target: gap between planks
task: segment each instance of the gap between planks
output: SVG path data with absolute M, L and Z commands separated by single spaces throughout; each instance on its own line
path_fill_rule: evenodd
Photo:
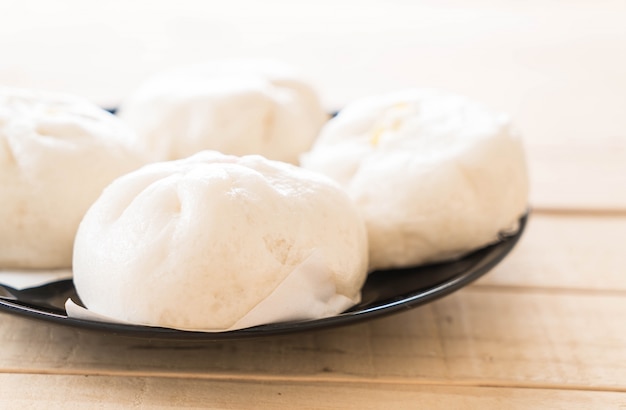
M 601 218 L 626 217 L 626 209 L 618 208 L 574 208 L 547 207 L 542 206 L 538 207 L 531 207 L 530 215 L 531 219 L 533 214 L 544 216 L 582 217 L 596 217 Z
M 141 371 L 76 371 L 61 369 L 37 371 L 25 369 L 0 369 L 0 374 L 29 375 L 84 376 L 118 377 L 123 378 L 137 377 L 161 379 L 175 379 L 204 380 L 220 382 L 265 383 L 276 383 L 335 384 L 339 383 L 356 385 L 379 384 L 401 386 L 469 387 L 484 388 L 512 388 L 534 390 L 548 390 L 602 392 L 626 393 L 626 387 L 621 388 L 613 386 L 548 383 L 522 383 L 504 382 L 496 380 L 479 380 L 469 379 L 459 380 L 437 379 L 414 379 L 394 377 L 377 378 L 340 375 L 332 376 L 323 374 L 306 376 L 296 375 L 236 374 L 230 373 L 214 374 L 173 372 Z
M 526 293 L 549 294 L 577 295 L 594 296 L 602 297 L 603 296 L 626 296 L 626 289 L 588 289 L 565 287 L 550 287 L 523 285 L 517 285 L 478 283 L 476 283 L 462 290 L 463 291 L 484 291 L 501 293 L 505 292 L 510 293 Z

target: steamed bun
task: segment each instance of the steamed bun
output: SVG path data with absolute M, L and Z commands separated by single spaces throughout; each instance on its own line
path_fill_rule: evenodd
M 479 103 L 464 97 L 440 91 L 412 89 L 382 96 L 367 98 L 350 104 L 325 126 L 311 151 L 302 157 L 302 167 L 326 174 L 340 183 L 356 203 L 366 222 L 369 241 L 370 267 L 377 269 L 408 266 L 455 258 L 475 249 L 497 241 L 501 231 L 515 229 L 518 220 L 527 208 L 528 184 L 523 148 L 519 137 L 512 129 L 508 117 L 491 111 Z
M 266 61 L 221 61 L 179 68 L 158 74 L 148 79 L 121 105 L 118 115 L 138 133 L 140 143 L 153 153 L 155 160 L 169 160 L 183 158 L 205 149 L 216 150 L 227 154 L 238 155 L 258 154 L 270 159 L 296 163 L 300 154 L 309 149 L 314 139 L 327 118 L 313 89 L 289 67 L 279 63 Z
M 144 164 L 142 156 L 131 148 L 132 132 L 116 118 L 107 112 L 78 97 L 28 90 L 0 87 L 0 219 L 3 225 L 0 231 L 0 268 L 61 268 L 71 266 L 73 241 L 79 223 L 88 208 L 105 186 L 115 178 Z
M 89 311 L 117 321 L 190 330 L 221 331 L 280 321 L 325 317 L 337 314 L 358 302 L 367 271 L 367 237 L 363 221 L 345 193 L 327 177 L 283 163 L 268 160 L 259 156 L 233 157 L 210 151 L 204 151 L 186 159 L 148 165 L 113 182 L 88 211 L 79 228 L 74 253 L 74 281 L 79 296 Z

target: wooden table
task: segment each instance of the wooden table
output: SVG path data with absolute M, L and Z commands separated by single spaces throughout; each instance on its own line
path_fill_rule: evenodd
M 358 96 L 411 85 L 441 86 L 474 96 L 513 114 L 525 134 L 532 185 L 533 214 L 523 239 L 510 257 L 483 279 L 457 293 L 424 307 L 375 321 L 327 331 L 247 341 L 194 344 L 176 344 L 122 338 L 70 329 L 0 313 L 0 408 L 98 407 L 319 408 L 626 408 L 626 74 L 626 5 L 622 2 L 446 2 L 322 2 L 299 7 L 287 2 L 236 1 L 227 5 L 197 1 L 109 2 L 99 5 L 68 1 L 48 2 L 41 1 L 9 2 L 8 12 L 0 14 L 0 83 L 56 89 L 82 94 L 105 106 L 117 102 L 147 73 L 180 62 L 200 61 L 212 57 L 268 56 L 301 65 L 319 87 L 329 108 Z

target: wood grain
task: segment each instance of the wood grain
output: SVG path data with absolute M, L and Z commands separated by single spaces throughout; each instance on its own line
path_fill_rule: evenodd
M 531 186 L 531 205 L 537 209 L 568 210 L 597 210 L 620 211 L 626 216 L 626 134 L 621 134 L 624 138 L 594 138 L 584 142 L 572 143 L 563 141 L 559 143 L 527 144 L 527 153 Z
M 105 375 L 155 375 L 185 378 L 222 378 L 300 380 L 366 381 L 387 380 L 400 382 L 419 381 L 512 387 L 554 387 L 563 386 L 626 391 L 626 334 L 623 330 L 623 319 L 626 315 L 626 298 L 608 295 L 556 294 L 515 290 L 505 291 L 472 287 L 442 300 L 415 310 L 368 323 L 331 330 L 285 337 L 233 342 L 197 344 L 178 344 L 119 338 L 104 334 L 86 333 L 0 314 L 0 372 Z
M 531 215 L 525 232 L 517 246 L 507 258 L 490 273 L 477 282 L 477 286 L 510 286 L 540 288 L 547 290 L 577 290 L 585 292 L 604 291 L 613 293 L 626 291 L 626 253 L 623 248 L 626 243 L 626 215 L 620 216 L 598 214 L 546 213 L 534 211 Z
M 0 374 L 0 406 L 6 408 L 25 405 L 29 408 L 103 408 L 136 407 L 146 408 L 265 409 L 285 408 L 312 409 L 377 409 L 381 408 L 406 409 L 422 408 L 507 409 L 549 408 L 554 409 L 592 408 L 620 408 L 626 405 L 626 393 L 558 390 L 446 386 L 426 386 L 399 384 L 394 385 L 370 383 L 355 384 L 345 383 L 312 383 L 305 385 L 295 382 L 281 382 L 247 383 L 219 380 L 189 380 L 140 377 L 19 375 Z M 31 386 L 42 386 L 35 392 Z

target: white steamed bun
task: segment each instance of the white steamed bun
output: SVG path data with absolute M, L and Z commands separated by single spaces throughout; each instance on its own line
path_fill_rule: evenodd
M 361 288 L 367 272 L 367 236 L 364 224 L 349 198 L 336 184 L 325 176 L 258 156 L 233 157 L 210 151 L 204 151 L 186 159 L 148 165 L 113 182 L 89 210 L 82 222 L 77 235 L 74 256 L 74 279 L 78 295 L 90 312 L 123 322 L 191 330 L 218 331 L 236 329 L 270 322 L 324 317 L 337 314 L 359 301 Z
M 381 96 L 368 98 L 350 104 L 325 126 L 311 151 L 302 156 L 302 167 L 326 174 L 340 183 L 356 203 L 366 222 L 369 241 L 370 267 L 377 269 L 415 265 L 455 258 L 475 249 L 497 241 L 500 231 L 515 229 L 516 223 L 527 207 L 528 186 L 526 168 L 522 144 L 506 116 L 492 112 L 481 104 L 464 97 L 439 91 L 413 89 Z
M 128 145 L 133 138 L 132 132 L 114 116 L 84 100 L 77 97 L 31 90 L 0 87 L 0 219 L 3 225 L 0 231 L 0 268 L 58 268 L 71 266 L 73 241 L 79 223 L 87 209 L 100 194 L 103 188 L 115 178 L 144 164 L 143 158 Z
M 153 153 L 155 159 L 160 160 L 180 159 L 205 149 L 216 150 L 227 154 L 238 155 L 258 154 L 270 159 L 296 163 L 300 154 L 309 149 L 314 139 L 327 118 L 313 89 L 288 66 L 276 62 L 262 61 L 219 61 L 179 68 L 157 74 L 146 81 L 121 105 L 118 115 L 138 133 L 140 143 Z

